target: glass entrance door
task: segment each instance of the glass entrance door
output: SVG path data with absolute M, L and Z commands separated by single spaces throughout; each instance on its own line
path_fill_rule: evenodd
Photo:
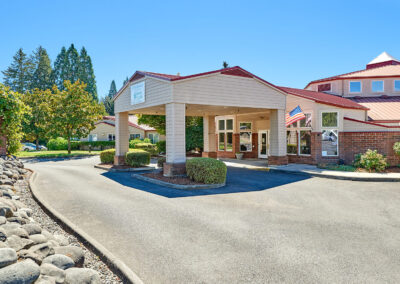
M 269 134 L 268 130 L 262 130 L 264 131 L 259 131 L 258 135 L 259 145 L 258 143 L 259 154 L 259 158 L 267 158 L 269 153 Z

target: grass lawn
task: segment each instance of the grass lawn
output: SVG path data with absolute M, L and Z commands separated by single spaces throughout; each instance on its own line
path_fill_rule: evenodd
M 88 156 L 93 155 L 97 155 L 102 151 L 91 151 L 91 153 L 88 152 L 90 151 L 83 151 L 75 150 L 77 151 L 72 151 L 71 154 L 68 154 L 68 151 L 64 150 L 58 150 L 54 151 L 29 151 L 31 152 L 24 151 L 20 151 L 15 154 L 17 157 L 24 158 L 51 158 L 64 157 L 83 156 L 87 155 Z

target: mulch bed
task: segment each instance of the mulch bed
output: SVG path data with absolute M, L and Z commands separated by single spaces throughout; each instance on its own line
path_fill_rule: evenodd
M 203 183 L 196 182 L 185 176 L 179 177 L 181 176 L 175 177 L 165 177 L 162 172 L 154 172 L 150 173 L 142 174 L 143 176 L 151 178 L 160 180 L 165 182 L 182 185 L 202 185 Z
M 108 169 L 125 169 L 136 168 L 128 165 L 117 165 L 109 164 L 101 163 L 98 165 Z M 142 167 L 147 167 L 145 166 L 144 166 Z

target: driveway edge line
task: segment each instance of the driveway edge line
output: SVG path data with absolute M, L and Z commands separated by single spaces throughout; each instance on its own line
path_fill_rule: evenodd
M 280 169 L 269 168 L 269 171 L 272 172 L 287 173 L 291 174 L 309 176 L 325 178 L 329 179 L 346 180 L 356 181 L 373 182 L 400 182 L 400 178 L 388 177 L 364 177 L 354 176 L 334 175 L 326 174 L 310 172 L 306 171 L 295 171 Z
M 32 173 L 29 179 L 29 187 L 34 198 L 38 203 L 46 212 L 51 217 L 60 223 L 63 228 L 70 232 L 80 240 L 84 244 L 90 247 L 93 252 L 102 260 L 115 271 L 117 272 L 118 276 L 122 276 L 122 280 L 127 281 L 130 283 L 139 284 L 143 284 L 143 282 L 125 263 L 115 256 L 108 250 L 102 245 L 74 224 L 61 214 L 45 201 L 41 197 L 40 193 L 38 192 L 34 182 L 38 175 L 35 171 L 29 169 Z

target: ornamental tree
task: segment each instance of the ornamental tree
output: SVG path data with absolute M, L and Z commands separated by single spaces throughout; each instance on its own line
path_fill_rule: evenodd
M 30 107 L 31 112 L 25 114 L 25 120 L 23 124 L 23 131 L 27 140 L 34 141 L 36 142 L 36 150 L 39 150 L 39 141 L 47 137 L 49 129 L 50 121 L 50 110 L 49 99 L 52 95 L 51 91 L 48 89 L 44 91 L 36 88 L 32 91 L 26 93 L 23 97 L 24 104 Z
M 64 82 L 64 90 L 59 90 L 54 85 L 53 90 L 53 94 L 50 98 L 50 128 L 51 136 L 61 136 L 68 140 L 68 153 L 71 154 L 71 138 L 80 138 L 88 136 L 91 130 L 95 129 L 95 123 L 102 118 L 105 113 L 104 106 L 95 101 L 91 94 L 86 91 L 86 84 L 81 82 L 78 79 L 74 84 L 68 80 Z
M 22 123 L 24 119 L 24 115 L 30 111 L 28 107 L 25 105 L 21 99 L 21 94 L 13 91 L 9 88 L 0 83 L 0 136 L 6 137 L 6 149 L 8 154 L 12 154 L 16 152 L 20 147 L 20 141 L 23 135 L 22 130 Z M 0 143 L 4 143 L 1 140 Z

